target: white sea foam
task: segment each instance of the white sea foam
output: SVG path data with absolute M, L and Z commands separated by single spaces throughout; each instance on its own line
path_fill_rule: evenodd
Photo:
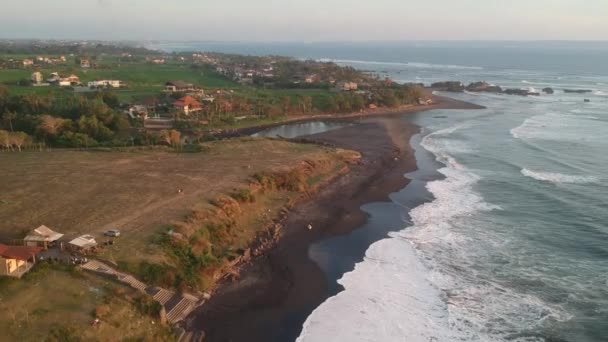
M 525 168 L 520 171 L 525 176 L 530 177 L 540 181 L 542 181 L 561 184 L 559 183 L 585 184 L 594 183 L 598 182 L 598 178 L 593 176 L 574 175 L 570 175 L 558 173 L 548 172 L 544 172 L 534 171 Z
M 325 62 L 329 62 L 349 64 L 363 64 L 374 65 L 397 66 L 409 68 L 441 69 L 451 69 L 474 70 L 483 70 L 483 67 L 445 64 L 417 63 L 419 62 L 393 62 L 371 61 L 358 60 L 340 59 L 335 59 L 323 58 L 318 61 Z
M 447 178 L 427 183 L 427 189 L 435 195 L 435 200 L 410 210 L 413 226 L 372 245 L 366 253 L 365 259 L 339 281 L 346 289 L 325 302 L 308 317 L 298 341 L 426 341 L 544 341 L 539 337 L 513 338 L 513 332 L 531 328 L 547 319 L 564 320 L 570 318 L 557 308 L 550 307 L 537 297 L 517 292 L 485 279 L 479 279 L 476 274 L 477 251 L 487 251 L 485 244 L 501 244 L 488 237 L 483 226 L 475 225 L 469 219 L 479 213 L 499 208 L 487 202 L 472 188 L 481 178 L 466 168 L 444 150 L 445 145 L 435 142 L 465 127 L 461 125 L 438 131 L 424 138 L 421 146 L 435 154 L 438 160 L 447 164 L 440 171 Z
M 533 139 L 563 141 L 587 141 L 601 138 L 602 132 L 606 127 L 605 123 L 589 123 L 590 120 L 597 121 L 598 117 L 590 115 L 580 115 L 575 113 L 583 113 L 579 108 L 571 111 L 572 114 L 567 114 L 551 113 L 533 116 L 527 119 L 519 126 L 510 130 L 511 135 L 516 139 L 527 140 Z

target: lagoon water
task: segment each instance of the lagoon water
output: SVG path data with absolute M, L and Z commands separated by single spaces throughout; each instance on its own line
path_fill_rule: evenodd
M 275 127 L 269 128 L 260 132 L 253 134 L 252 137 L 264 137 L 273 138 L 280 137 L 290 139 L 306 135 L 310 135 L 324 132 L 345 127 L 351 124 L 346 123 L 335 122 L 312 121 L 314 122 L 295 123 L 293 124 L 282 125 Z
M 420 170 L 406 176 L 414 180 L 405 189 L 392 195 L 391 203 L 372 203 L 363 208 L 371 215 L 368 224 L 348 235 L 325 241 L 311 247 L 311 255 L 329 275 L 333 295 L 308 317 L 298 341 L 608 341 L 608 115 L 608 45 L 604 43 L 496 43 L 444 43 L 395 44 L 383 47 L 307 45 L 307 49 L 278 45 L 247 46 L 245 52 L 292 54 L 297 57 L 327 58 L 403 82 L 431 82 L 443 80 L 484 81 L 507 87 L 543 89 L 551 86 L 557 93 L 538 97 L 524 97 L 487 94 L 446 94 L 452 97 L 484 105 L 486 110 L 468 111 L 437 110 L 405 117 L 422 127 L 422 133 L 414 138 Z M 353 243 L 364 244 L 365 256 L 348 252 Z M 587 94 L 565 94 L 565 88 L 593 90 Z M 239 47 L 225 45 L 231 53 Z

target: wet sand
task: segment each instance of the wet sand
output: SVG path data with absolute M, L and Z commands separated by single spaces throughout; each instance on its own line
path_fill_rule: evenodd
M 326 276 L 316 263 L 309 258 L 308 249 L 315 242 L 352 231 L 365 223 L 368 216 L 359 208 L 364 204 L 379 201 L 388 201 L 388 195 L 406 186 L 408 181 L 403 175 L 416 169 L 415 153 L 408 142 L 419 130 L 417 126 L 400 120 L 400 115 L 415 112 L 411 110 L 399 114 L 369 116 L 356 125 L 305 137 L 309 141 L 319 142 L 339 147 L 356 150 L 362 152 L 362 164 L 353 166 L 350 173 L 341 177 L 292 209 L 283 225 L 283 235 L 275 247 L 243 268 L 238 280 L 222 284 L 209 300 L 192 314 L 187 321 L 187 330 L 205 332 L 205 341 L 292 341 L 296 339 L 307 316 L 328 297 L 329 293 Z M 479 106 L 445 98 L 435 97 L 436 104 L 431 106 L 417 106 L 417 111 L 442 108 L 461 109 L 479 109 Z M 314 229 L 307 228 L 310 223 Z

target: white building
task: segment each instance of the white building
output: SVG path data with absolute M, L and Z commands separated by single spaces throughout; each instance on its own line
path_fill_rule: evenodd
M 37 71 L 37 72 L 32 73 L 31 78 L 32 83 L 35 84 L 41 84 L 43 81 L 43 77 L 42 73 Z
M 120 88 L 123 84 L 123 82 L 119 80 L 99 80 L 97 81 L 92 81 L 88 82 L 88 87 L 91 88 L 96 88 L 103 87 Z

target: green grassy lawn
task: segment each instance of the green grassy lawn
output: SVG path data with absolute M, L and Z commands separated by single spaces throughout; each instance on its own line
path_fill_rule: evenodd
M 173 341 L 169 328 L 159 324 L 158 319 L 140 314 L 128 298 L 138 296 L 135 290 L 108 279 L 76 269 L 72 270 L 66 266 L 50 265 L 46 263 L 40 263 L 20 280 L 4 277 L 0 279 L 0 327 L 3 331 L 0 341 L 43 341 L 47 339 L 53 341 L 116 341 L 117 335 L 124 339 L 158 341 Z M 91 327 L 92 320 L 96 318 L 97 313 L 101 314 L 101 324 L 95 327 Z
M 43 73 L 45 78 L 49 77 L 50 73 L 57 72 L 63 75 L 76 74 L 84 85 L 90 81 L 102 79 L 117 79 L 128 83 L 128 89 L 116 91 L 122 101 L 129 102 L 144 97 L 157 95 L 163 90 L 165 82 L 172 80 L 181 80 L 198 85 L 205 89 L 240 89 L 241 85 L 218 74 L 208 67 L 202 66 L 194 68 L 190 65 L 185 63 L 168 62 L 163 65 L 157 65 L 146 63 L 145 61 L 131 62 L 120 61 L 117 56 L 102 56 L 97 62 L 100 67 L 91 69 L 82 69 L 74 63 L 73 59 L 69 59 L 66 64 L 37 66 L 24 69 L 0 69 L 0 83 L 8 86 L 11 93 L 18 94 L 34 93 L 39 94 L 48 94 L 57 90 L 57 87 L 43 87 L 19 86 L 15 84 L 21 80 L 29 80 L 31 75 L 35 70 Z M 6 55 L 1 58 L 23 59 L 28 56 Z

